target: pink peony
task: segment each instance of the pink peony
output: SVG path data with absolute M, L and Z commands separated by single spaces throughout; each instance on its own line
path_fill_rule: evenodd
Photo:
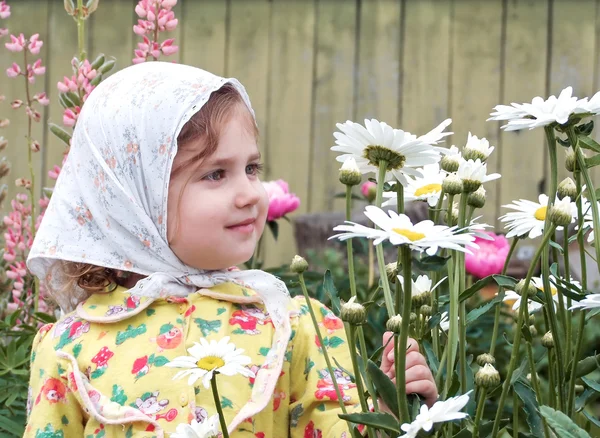
M 270 221 L 276 220 L 296 210 L 300 204 L 300 200 L 296 195 L 289 193 L 289 187 L 286 181 L 280 180 L 275 181 L 265 182 L 262 183 L 269 197 L 269 207 L 267 220 Z
M 472 250 L 473 254 L 465 253 L 465 266 L 468 273 L 478 278 L 483 278 L 493 274 L 499 274 L 501 273 L 509 251 L 509 243 L 505 236 L 496 234 L 492 232 L 485 232 L 495 240 L 485 240 L 476 236 L 475 243 L 480 246 L 478 250 Z

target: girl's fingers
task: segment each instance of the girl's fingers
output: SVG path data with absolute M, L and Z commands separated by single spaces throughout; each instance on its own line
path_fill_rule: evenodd
M 417 351 L 410 351 L 406 356 L 406 362 L 405 369 L 408 369 L 415 366 L 420 365 L 427 366 L 426 360 L 424 356 Z
M 407 383 L 406 388 L 406 394 L 417 394 L 421 397 L 425 399 L 425 403 L 430 407 L 437 401 L 438 395 L 436 384 L 428 380 L 420 380 L 418 381 L 414 381 Z
M 416 365 L 412 367 L 407 369 L 405 373 L 406 377 L 406 381 L 408 385 L 408 383 L 422 380 L 425 381 L 432 381 L 432 375 L 430 369 L 425 365 Z
M 392 339 L 386 344 L 387 341 L 393 336 L 393 332 L 385 332 L 384 337 L 384 346 L 385 346 L 382 359 L 382 366 L 384 365 L 389 366 L 394 363 L 394 351 L 393 347 L 394 343 L 394 339 Z M 407 348 L 405 352 L 407 355 L 411 352 L 419 352 L 419 346 L 416 340 L 412 338 L 407 338 Z

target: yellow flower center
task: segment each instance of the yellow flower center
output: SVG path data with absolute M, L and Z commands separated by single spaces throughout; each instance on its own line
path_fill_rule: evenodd
M 422 196 L 427 194 L 441 192 L 442 187 L 441 184 L 432 183 L 421 187 L 415 191 L 415 196 Z
M 554 296 L 557 294 L 557 288 L 553 287 L 551 287 L 551 295 Z
M 512 308 L 512 307 L 516 301 L 516 299 L 506 299 L 508 300 L 504 300 L 505 305 L 506 305 L 511 308 Z
M 407 238 L 411 241 L 415 241 L 420 240 L 426 237 L 426 235 L 422 233 L 415 232 L 407 229 L 393 228 L 392 231 Z
M 547 207 L 548 206 L 544 206 L 539 208 L 535 211 L 534 216 L 537 220 L 544 221 L 546 217 Z
M 222 358 L 214 356 L 207 356 L 202 358 L 197 362 L 197 366 L 202 369 L 209 371 L 219 368 L 225 365 L 225 363 Z

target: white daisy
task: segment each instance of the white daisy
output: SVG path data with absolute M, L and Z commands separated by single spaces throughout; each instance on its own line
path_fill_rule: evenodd
M 519 294 L 514 291 L 510 290 L 506 290 L 503 301 L 509 306 L 511 306 L 513 311 L 517 311 L 520 307 L 521 303 L 521 298 L 522 298 Z M 528 312 L 531 313 L 541 308 L 540 304 L 531 300 L 528 300 Z
M 450 322 L 449 324 L 448 312 L 444 312 L 441 314 L 441 318 L 439 324 L 441 329 L 445 332 L 446 332 L 449 330 Z
M 169 435 L 172 438 L 219 438 L 219 420 L 218 413 L 204 420 L 201 424 L 194 419 L 191 424 L 180 423 L 177 427 L 175 433 Z
M 489 114 L 492 116 L 487 120 L 508 120 L 508 124 L 502 126 L 502 129 L 509 131 L 524 129 L 532 129 L 554 123 L 563 124 L 567 122 L 571 114 L 577 112 L 579 100 L 572 95 L 572 87 L 569 86 L 562 91 L 557 99 L 554 95 L 545 100 L 540 97 L 535 97 L 531 103 L 516 104 L 512 103 L 512 108 L 509 106 L 499 105 L 495 107 L 496 112 Z
M 516 311 L 520 308 L 522 298 L 517 292 L 510 290 L 506 290 L 503 301 L 510 305 L 512 302 L 512 309 Z M 550 274 L 549 278 L 552 298 L 554 307 L 556 308 L 558 304 L 558 294 L 556 277 Z M 541 304 L 528 298 L 528 309 L 529 313 L 537 312 L 544 306 Z M 532 277 L 531 282 L 534 287 L 543 292 L 544 290 L 542 277 Z M 575 287 L 581 289 L 580 283 L 571 278 L 570 284 Z M 563 294 L 563 301 L 565 308 L 567 304 L 567 299 Z
M 461 161 L 463 160 L 461 151 L 454 145 L 449 148 L 436 148 L 442 154 L 441 163 L 441 167 L 444 171 L 449 172 L 456 172 L 458 169 Z
M 487 176 L 487 164 L 482 162 L 480 159 L 472 160 L 470 159 L 461 161 L 457 173 L 456 171 L 457 176 L 463 180 L 463 184 L 472 182 L 481 184 L 500 178 L 501 174 L 493 173 Z
M 585 201 L 582 206 L 582 212 L 584 215 L 583 222 L 583 226 L 584 230 L 591 230 L 586 241 L 590 243 L 594 241 L 593 216 L 591 207 L 591 203 L 589 201 Z M 600 200 L 598 203 L 600 209 Z
M 589 113 L 597 115 L 600 114 L 600 91 L 596 93 L 592 96 L 593 97 L 588 99 L 587 97 L 580 99 L 577 103 L 577 107 L 574 112 L 578 113 Z
M 426 275 L 419 275 L 416 280 L 411 279 L 411 292 L 413 299 L 427 299 L 431 294 L 447 277 L 442 278 L 441 280 L 432 287 L 432 280 Z M 404 286 L 404 279 L 402 275 L 398 275 L 397 278 L 400 282 L 403 288 Z
M 395 212 L 390 210 L 387 214 L 380 208 L 368 205 L 365 209 L 365 214 L 380 230 L 372 229 L 346 220 L 346 225 L 334 226 L 334 231 L 344 232 L 333 236 L 329 239 L 337 238 L 343 240 L 355 237 L 363 237 L 374 239 L 374 246 L 388 239 L 393 245 L 408 245 L 412 249 L 419 251 L 425 250 L 427 254 L 432 255 L 436 253 L 439 248 L 446 248 L 471 253 L 467 247 L 479 248 L 474 242 L 475 237 L 469 233 L 454 234 L 458 232 L 457 227 L 449 227 L 441 225 L 435 225 L 431 220 L 425 220 L 413 225 L 409 217 L 403 214 L 399 215 Z
M 578 302 L 573 302 L 569 310 L 576 309 L 587 309 L 600 308 L 600 294 L 591 294 L 587 295 L 584 299 Z
M 434 424 L 444 422 L 465 418 L 468 414 L 460 411 L 465 407 L 469 400 L 469 395 L 472 390 L 460 396 L 451 397 L 444 401 L 437 401 L 430 409 L 425 404 L 421 406 L 420 412 L 412 423 L 406 423 L 401 426 L 402 430 L 407 433 L 398 438 L 416 437 L 419 429 L 423 429 L 424 431 L 428 432 L 432 429 Z
M 430 145 L 436 145 L 440 143 L 444 137 L 448 136 L 453 134 L 453 132 L 444 132 L 442 131 L 452 123 L 452 119 L 448 118 L 442 122 L 435 128 L 426 134 L 419 137 L 418 136 L 418 140 Z M 438 149 L 446 149 L 444 148 L 435 148 Z
M 237 349 L 233 343 L 229 343 L 229 335 L 217 342 L 213 340 L 209 342 L 204 338 L 200 338 L 200 343 L 196 343 L 191 347 L 187 349 L 190 356 L 181 356 L 174 359 L 164 366 L 176 368 L 185 368 L 185 370 L 180 371 L 172 378 L 175 380 L 189 375 L 188 384 L 193 385 L 200 377 L 205 388 L 209 388 L 213 374 L 224 374 L 230 376 L 240 374 L 249 377 L 254 377 L 254 373 L 244 366 L 251 363 L 250 357 L 243 355 L 244 349 Z
M 343 153 L 336 158 L 338 162 L 345 162 L 348 157 L 354 157 L 362 174 L 373 172 L 377 175 L 377 163 L 384 158 L 387 162 L 386 182 L 397 178 L 403 185 L 407 184 L 406 175 L 413 176 L 421 176 L 420 167 L 438 162 L 440 158 L 439 153 L 429 144 L 404 131 L 395 129 L 383 122 L 373 119 L 365 121 L 365 126 L 349 121 L 345 123 L 336 125 L 341 132 L 335 132 L 336 144 L 331 150 Z
M 408 184 L 404 187 L 404 202 L 423 201 L 427 201 L 430 206 L 434 207 L 438 202 L 442 188 L 442 184 L 445 174 L 440 172 L 439 163 L 428 165 L 423 167 L 422 172 L 422 177 L 413 178 L 407 177 Z M 383 206 L 397 206 L 397 193 L 394 191 L 383 193 L 383 197 L 389 199 L 381 205 Z
M 473 135 L 469 131 L 467 143 L 463 149 L 462 155 L 466 159 L 479 159 L 483 161 L 487 160 L 493 151 L 495 146 L 490 146 L 489 141 L 485 138 L 479 139 L 477 136 Z
M 503 205 L 504 208 L 509 208 L 517 212 L 510 212 L 500 217 L 500 221 L 506 223 L 505 228 L 509 230 L 506 236 L 508 238 L 516 236 L 523 236 L 527 234 L 529 238 L 533 239 L 542 235 L 547 212 L 548 195 L 543 194 L 539 194 L 537 203 L 532 201 L 522 199 L 511 204 Z M 576 216 L 576 204 L 571 202 L 571 207 Z M 564 227 L 559 226 L 556 230 L 560 230 Z

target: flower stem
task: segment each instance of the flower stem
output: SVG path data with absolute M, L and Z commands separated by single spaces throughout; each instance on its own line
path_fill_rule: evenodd
M 479 395 L 477 405 L 472 437 L 478 437 L 479 427 L 481 419 L 483 414 L 487 392 L 487 388 L 481 387 L 479 391 Z
M 79 61 L 81 62 L 86 59 L 85 42 L 85 19 L 83 15 L 84 14 L 83 9 L 83 0 L 77 0 L 77 11 L 78 13 L 76 21 L 77 21 L 78 41 L 79 57 Z
M 467 378 L 466 335 L 466 303 L 464 300 L 459 303 L 459 314 L 458 318 L 459 332 L 459 340 L 458 344 L 459 348 L 460 374 L 460 378 L 461 392 L 464 393 L 467 391 Z M 455 266 L 459 283 L 459 292 L 465 290 L 465 264 L 464 253 L 458 251 L 457 256 L 457 262 Z M 468 196 L 467 193 L 462 193 L 460 198 L 459 215 L 459 227 L 463 229 L 466 225 L 467 203 Z
M 514 337 L 510 362 L 503 386 L 502 391 L 493 425 L 492 436 L 497 436 L 505 402 L 511 383 L 512 376 L 514 372 L 519 354 L 519 350 L 521 338 L 521 328 L 524 322 L 524 317 L 527 312 L 527 297 L 523 297 L 521 305 L 519 309 L 519 314 L 516 327 L 514 331 Z M 531 262 L 522 289 L 526 295 L 533 275 L 533 274 L 544 249 L 547 245 L 555 226 L 551 225 L 550 229 L 546 229 L 540 245 L 537 249 Z
M 340 391 L 326 347 L 310 300 L 303 276 L 303 274 L 299 274 L 299 279 L 309 312 L 322 350 L 332 381 L 341 410 L 345 415 L 347 412 Z
M 385 303 L 389 318 L 390 317 L 395 315 L 393 301 L 391 291 L 386 273 L 384 256 L 382 244 L 381 243 L 376 246 L 376 252 L 377 256 L 380 280 L 383 287 Z M 382 203 L 383 186 L 385 182 L 385 177 L 387 165 L 386 161 L 380 161 L 379 164 L 375 205 L 380 208 Z
M 404 283 L 403 284 L 402 315 L 402 319 L 400 332 L 396 346 L 396 381 L 400 419 L 401 423 L 409 423 L 410 419 L 406 394 L 406 374 L 405 372 L 407 343 L 411 309 L 412 305 L 412 284 L 411 251 L 409 245 L 401 245 L 401 253 Z
M 496 305 L 494 321 L 494 325 L 492 335 L 490 347 L 489 354 L 493 356 L 495 350 L 498 333 L 500 314 L 502 304 L 505 294 L 504 287 L 499 287 L 498 295 L 499 301 Z M 502 271 L 502 275 L 505 275 L 507 271 L 511 257 L 519 241 L 519 237 L 515 237 L 511 243 Z
M 541 393 L 539 385 L 538 378 L 535 365 L 533 350 L 530 342 L 526 341 L 527 354 L 531 375 L 531 380 L 534 391 L 539 404 L 541 404 Z M 546 424 L 546 420 L 542 415 L 542 419 L 544 431 L 545 438 L 550 438 L 547 422 Z
M 356 355 L 356 348 L 350 348 L 350 353 L 357 389 L 359 399 L 361 406 L 362 412 L 369 412 L 368 404 L 365 398 L 362 377 L 359 367 Z M 354 346 L 356 342 L 356 327 L 349 323 L 345 323 L 349 346 Z M 367 427 L 368 437 L 372 438 L 373 432 L 370 427 Z M 335 385 L 337 386 L 334 378 L 333 380 Z
M 217 374 L 215 372 L 211 380 L 211 386 L 214 400 L 217 411 L 219 418 L 220 425 L 222 430 L 223 438 L 229 438 L 227 427 L 224 416 L 220 400 L 218 393 L 216 378 Z
M 364 334 L 364 332 L 361 325 L 357 332 L 359 343 L 360 352 L 363 363 L 363 367 L 366 368 L 368 359 L 368 354 Z M 375 390 L 370 381 L 366 378 L 365 384 L 370 395 L 372 400 L 373 406 L 375 412 L 379 412 L 379 408 L 378 404 Z
M 356 284 L 354 267 L 353 248 L 352 239 L 346 239 L 347 250 L 348 268 L 351 296 L 355 297 L 357 293 L 356 290 Z M 349 221 L 351 220 L 352 194 L 352 186 L 348 185 L 346 187 L 346 220 Z
M 556 373 L 555 366 L 554 354 L 552 348 L 548 352 L 548 381 L 549 379 L 548 386 L 549 386 L 548 391 L 548 405 L 554 409 L 556 406 L 556 388 L 555 377 Z

